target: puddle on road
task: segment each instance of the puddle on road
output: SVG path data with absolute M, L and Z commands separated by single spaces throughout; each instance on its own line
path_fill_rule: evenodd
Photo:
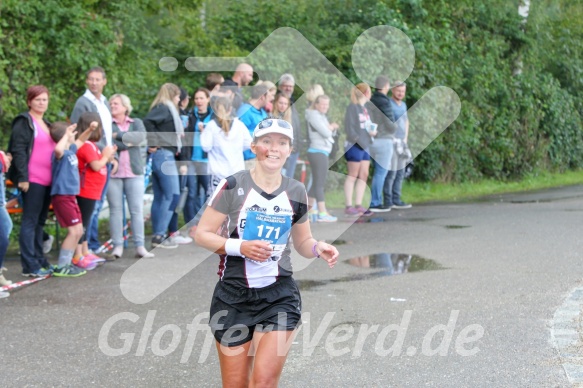
M 407 254 L 383 253 L 379 253 L 352 258 L 344 261 L 346 263 L 356 267 L 368 269 L 380 269 L 380 271 L 353 274 L 339 278 L 323 280 L 296 280 L 300 290 L 308 290 L 334 283 L 367 280 L 375 279 L 381 277 L 404 274 L 410 272 L 415 272 L 444 269 L 440 264 L 433 260 L 427 259 L 417 255 Z
M 419 217 L 416 217 L 412 218 L 404 219 L 404 221 L 413 222 L 427 222 L 432 221 L 438 219 L 436 218 L 427 218 Z
M 367 223 L 380 223 L 389 221 L 389 220 L 382 217 L 361 217 L 357 218 L 345 218 L 340 221 L 347 222 L 349 222 L 358 224 Z
M 343 239 L 339 239 L 335 240 L 326 240 L 325 239 L 326 243 L 334 245 L 341 245 L 352 244 L 352 241 L 342 240 Z
M 445 225 L 444 227 L 447 229 L 460 229 L 472 227 L 468 225 Z

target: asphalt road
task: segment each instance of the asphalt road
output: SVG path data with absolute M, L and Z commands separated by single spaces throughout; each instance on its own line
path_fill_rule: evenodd
M 582 242 L 583 187 L 577 186 L 540 192 L 491 197 L 475 202 L 422 205 L 373 217 L 372 222 L 315 225 L 312 230 L 318 238 L 337 239 L 342 261 L 331 271 L 323 262 L 295 259 L 296 275 L 302 293 L 304 322 L 293 345 L 279 385 L 283 387 L 565 387 L 583 383 L 583 352 L 579 338 L 583 277 Z M 2 386 L 79 386 L 220 387 L 219 361 L 207 327 L 209 301 L 217 278 L 217 258 L 192 245 L 157 253 L 149 262 L 126 258 L 109 263 L 76 280 L 51 278 L 13 292 L 9 298 L 0 299 L 0 373 Z M 19 260 L 10 257 L 6 262 L 11 280 L 21 280 Z M 378 253 L 404 254 L 390 256 Z

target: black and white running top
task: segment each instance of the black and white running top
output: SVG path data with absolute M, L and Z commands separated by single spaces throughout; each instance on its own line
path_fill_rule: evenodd
M 223 237 L 247 240 L 261 240 L 269 242 L 273 248 L 273 254 L 269 260 L 261 262 L 239 256 L 221 255 L 218 274 L 221 280 L 236 287 L 251 288 L 261 288 L 275 283 L 279 278 L 291 276 L 293 272 L 291 264 L 289 241 L 291 228 L 295 223 L 303 223 L 307 221 L 307 195 L 304 185 L 297 181 L 286 177 L 282 178 L 281 186 L 271 194 L 267 194 L 255 184 L 248 170 L 244 170 L 222 180 L 210 199 L 208 205 L 219 212 L 228 215 L 219 232 Z

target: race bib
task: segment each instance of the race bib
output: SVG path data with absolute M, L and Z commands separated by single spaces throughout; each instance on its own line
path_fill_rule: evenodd
M 291 228 L 292 220 L 291 215 L 270 215 L 253 211 L 248 211 L 243 234 L 243 239 L 248 241 L 253 240 L 259 240 L 268 242 L 271 246 L 273 250 L 271 261 L 279 261 L 286 246 Z

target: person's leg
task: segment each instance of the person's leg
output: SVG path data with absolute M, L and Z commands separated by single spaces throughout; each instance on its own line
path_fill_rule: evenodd
M 145 238 L 144 233 L 143 199 L 144 195 L 144 176 L 140 175 L 133 178 L 127 178 L 123 180 L 124 185 L 123 190 L 125 194 L 131 218 L 131 228 L 133 236 L 134 246 L 137 247 L 143 247 Z
M 208 163 L 204 162 L 195 162 L 195 169 L 197 176 L 197 187 L 196 191 L 197 195 L 197 201 L 194 210 L 195 215 L 202 209 L 208 197 L 207 194 L 207 190 L 209 182 L 208 167 Z
M 198 177 L 196 174 L 196 170 L 193 162 L 189 162 L 188 167 L 185 184 L 188 189 L 188 193 L 186 202 L 184 206 L 183 212 L 184 220 L 188 226 L 191 226 L 191 223 L 194 218 L 196 214 L 195 210 L 197 206 L 198 202 Z
M 2 224 L 5 235 L 9 237 L 13 228 L 13 223 L 11 218 L 5 206 L 0 206 L 0 224 Z M 2 235 L 0 232 L 0 236 Z
M 6 236 L 10 236 L 13 227 L 13 223 L 11 218 L 6 208 L 5 189 L 5 184 L 4 180 L 5 180 L 4 174 L 0 174 L 0 222 L 3 226 L 4 233 Z M 0 232 L 0 237 L 2 234 Z
M 250 387 L 277 387 L 282 371 L 294 337 L 297 331 L 272 331 L 270 332 L 255 332 L 252 340 L 255 353 L 253 367 L 250 382 Z
M 158 203 L 156 209 L 158 213 L 156 227 L 154 231 L 155 236 L 161 237 L 165 234 L 169 227 L 170 222 L 179 199 L 179 184 L 178 173 L 174 159 L 174 155 L 169 150 L 159 149 L 154 155 L 153 165 L 159 166 L 159 168 L 153 168 L 153 180 L 157 182 L 158 189 L 154 194 L 154 201 L 156 201 L 156 194 L 158 194 Z M 164 171 L 161 170 L 164 163 Z
M 366 189 L 369 172 L 370 160 L 364 160 L 360 162 L 359 167 L 355 190 L 355 205 L 362 206 L 363 199 L 365 190 Z
M 114 247 L 123 246 L 123 197 L 124 183 L 126 179 L 132 179 L 130 178 L 111 178 L 109 184 L 107 194 L 107 198 L 109 206 L 109 223 L 111 236 Z
M 42 206 L 35 232 L 35 256 L 38 258 L 41 268 L 50 268 L 50 264 L 47 259 L 44 255 L 43 248 L 43 235 L 50 206 L 51 205 L 50 186 L 41 186 L 43 189 L 43 194 L 41 198 Z
M 178 230 L 178 213 L 174 212 L 173 212 L 170 219 L 168 227 L 168 235 L 171 236 L 177 232 Z
M 312 172 L 313 182 L 308 195 L 310 198 L 314 198 L 317 203 L 319 213 L 327 213 L 324 200 L 324 189 L 327 172 L 327 156 L 321 153 L 308 153 L 308 158 Z
M 313 179 L 314 191 L 318 209 L 318 221 L 325 222 L 333 222 L 337 221 L 337 218 L 328 214 L 325 202 L 325 188 L 328 170 L 328 156 L 321 153 L 315 153 L 313 175 Z
M 284 175 L 288 177 L 293 179 L 294 178 L 297 161 L 299 157 L 299 152 L 294 152 L 292 153 L 291 153 L 286 162 L 284 165 Z
M 87 233 L 88 229 L 85 225 L 90 225 L 94 212 L 94 209 L 97 201 L 92 199 L 77 196 L 77 201 L 78 207 L 81 215 L 82 223 L 81 227 L 83 232 L 78 240 L 78 244 L 76 248 L 75 257 L 79 258 L 88 254 L 89 249 L 89 245 L 87 241 Z
M 107 177 L 105 185 L 102 192 L 101 199 L 96 201 L 90 223 L 88 227 L 85 227 L 86 239 L 88 243 L 89 248 L 93 251 L 97 251 L 101 245 L 99 241 L 99 216 L 105 200 L 110 178 L 111 170 L 111 164 L 107 164 Z
M 151 217 L 152 229 L 155 236 L 157 230 L 164 229 L 160 224 L 160 217 L 162 197 L 162 189 L 160 185 L 160 181 L 158 178 L 158 170 L 161 168 L 160 163 L 155 163 L 155 153 L 152 157 L 152 172 L 150 178 L 152 185 L 153 194 L 153 198 L 151 206 L 151 212 L 150 219 Z
M 352 207 L 353 204 L 352 199 L 357 176 L 358 176 L 360 169 L 360 162 L 348 161 L 347 164 L 347 174 L 344 185 L 345 203 L 346 207 Z
M 23 210 L 21 218 L 21 228 L 19 238 L 20 254 L 23 274 L 27 274 L 36 272 L 41 268 L 38 257 L 36 255 L 36 236 L 37 226 L 43 210 L 43 206 L 45 190 L 44 186 L 39 185 L 34 183 L 30 183 L 29 188 L 27 192 L 22 192 Z M 42 241 L 42 230 L 40 238 Z
M 84 232 L 83 224 L 80 223 L 75 225 L 67 227 L 67 234 L 65 238 L 62 243 L 58 259 L 58 268 L 63 268 L 71 264 L 74 254 L 78 247 L 79 240 L 83 238 Z
M 400 169 L 396 171 L 393 185 L 392 190 L 392 196 L 393 204 L 397 205 L 401 205 L 404 204 L 401 198 L 403 179 L 404 181 L 404 169 Z
M 391 165 L 390 169 L 387 174 L 387 175 L 383 189 L 384 205 L 387 206 L 392 206 L 394 201 L 393 195 L 393 187 L 396 177 L 398 156 L 394 151 L 391 160 Z
M 250 349 L 252 345 L 252 340 L 242 345 L 231 347 L 222 346 L 217 340 L 216 345 L 218 353 L 220 364 L 222 383 L 223 387 L 248 387 L 253 365 L 253 356 L 250 356 Z
M 9 244 L 9 235 L 6 228 L 7 226 L 5 222 L 0 222 L 0 286 L 4 286 L 12 284 L 12 281 L 6 279 L 4 275 L 3 276 L 4 269 L 3 265 L 5 257 Z M 7 212 L 4 206 L 0 206 L 0 213 Z
M 315 153 L 308 153 L 307 155 L 309 163 L 310 163 L 310 168 L 312 176 L 313 183 L 312 184 L 308 191 L 308 197 L 314 200 L 315 202 L 315 178 L 314 180 L 315 169 L 316 169 L 314 164 L 315 158 Z M 311 200 L 310 203 L 312 203 Z
M 6 222 L 3 219 L 0 223 L 0 286 L 6 285 L 7 283 L 6 279 L 4 278 L 2 273 L 3 271 L 3 265 L 6 253 L 8 248 L 9 242 L 9 235 Z M 4 206 L 0 206 L 0 214 L 4 219 L 3 214 L 4 213 L 8 214 Z
M 371 199 L 370 208 L 380 208 L 382 204 L 383 189 L 390 166 L 393 152 L 393 143 L 391 139 L 375 139 L 375 141 L 371 144 L 370 149 L 374 167 L 371 188 Z

